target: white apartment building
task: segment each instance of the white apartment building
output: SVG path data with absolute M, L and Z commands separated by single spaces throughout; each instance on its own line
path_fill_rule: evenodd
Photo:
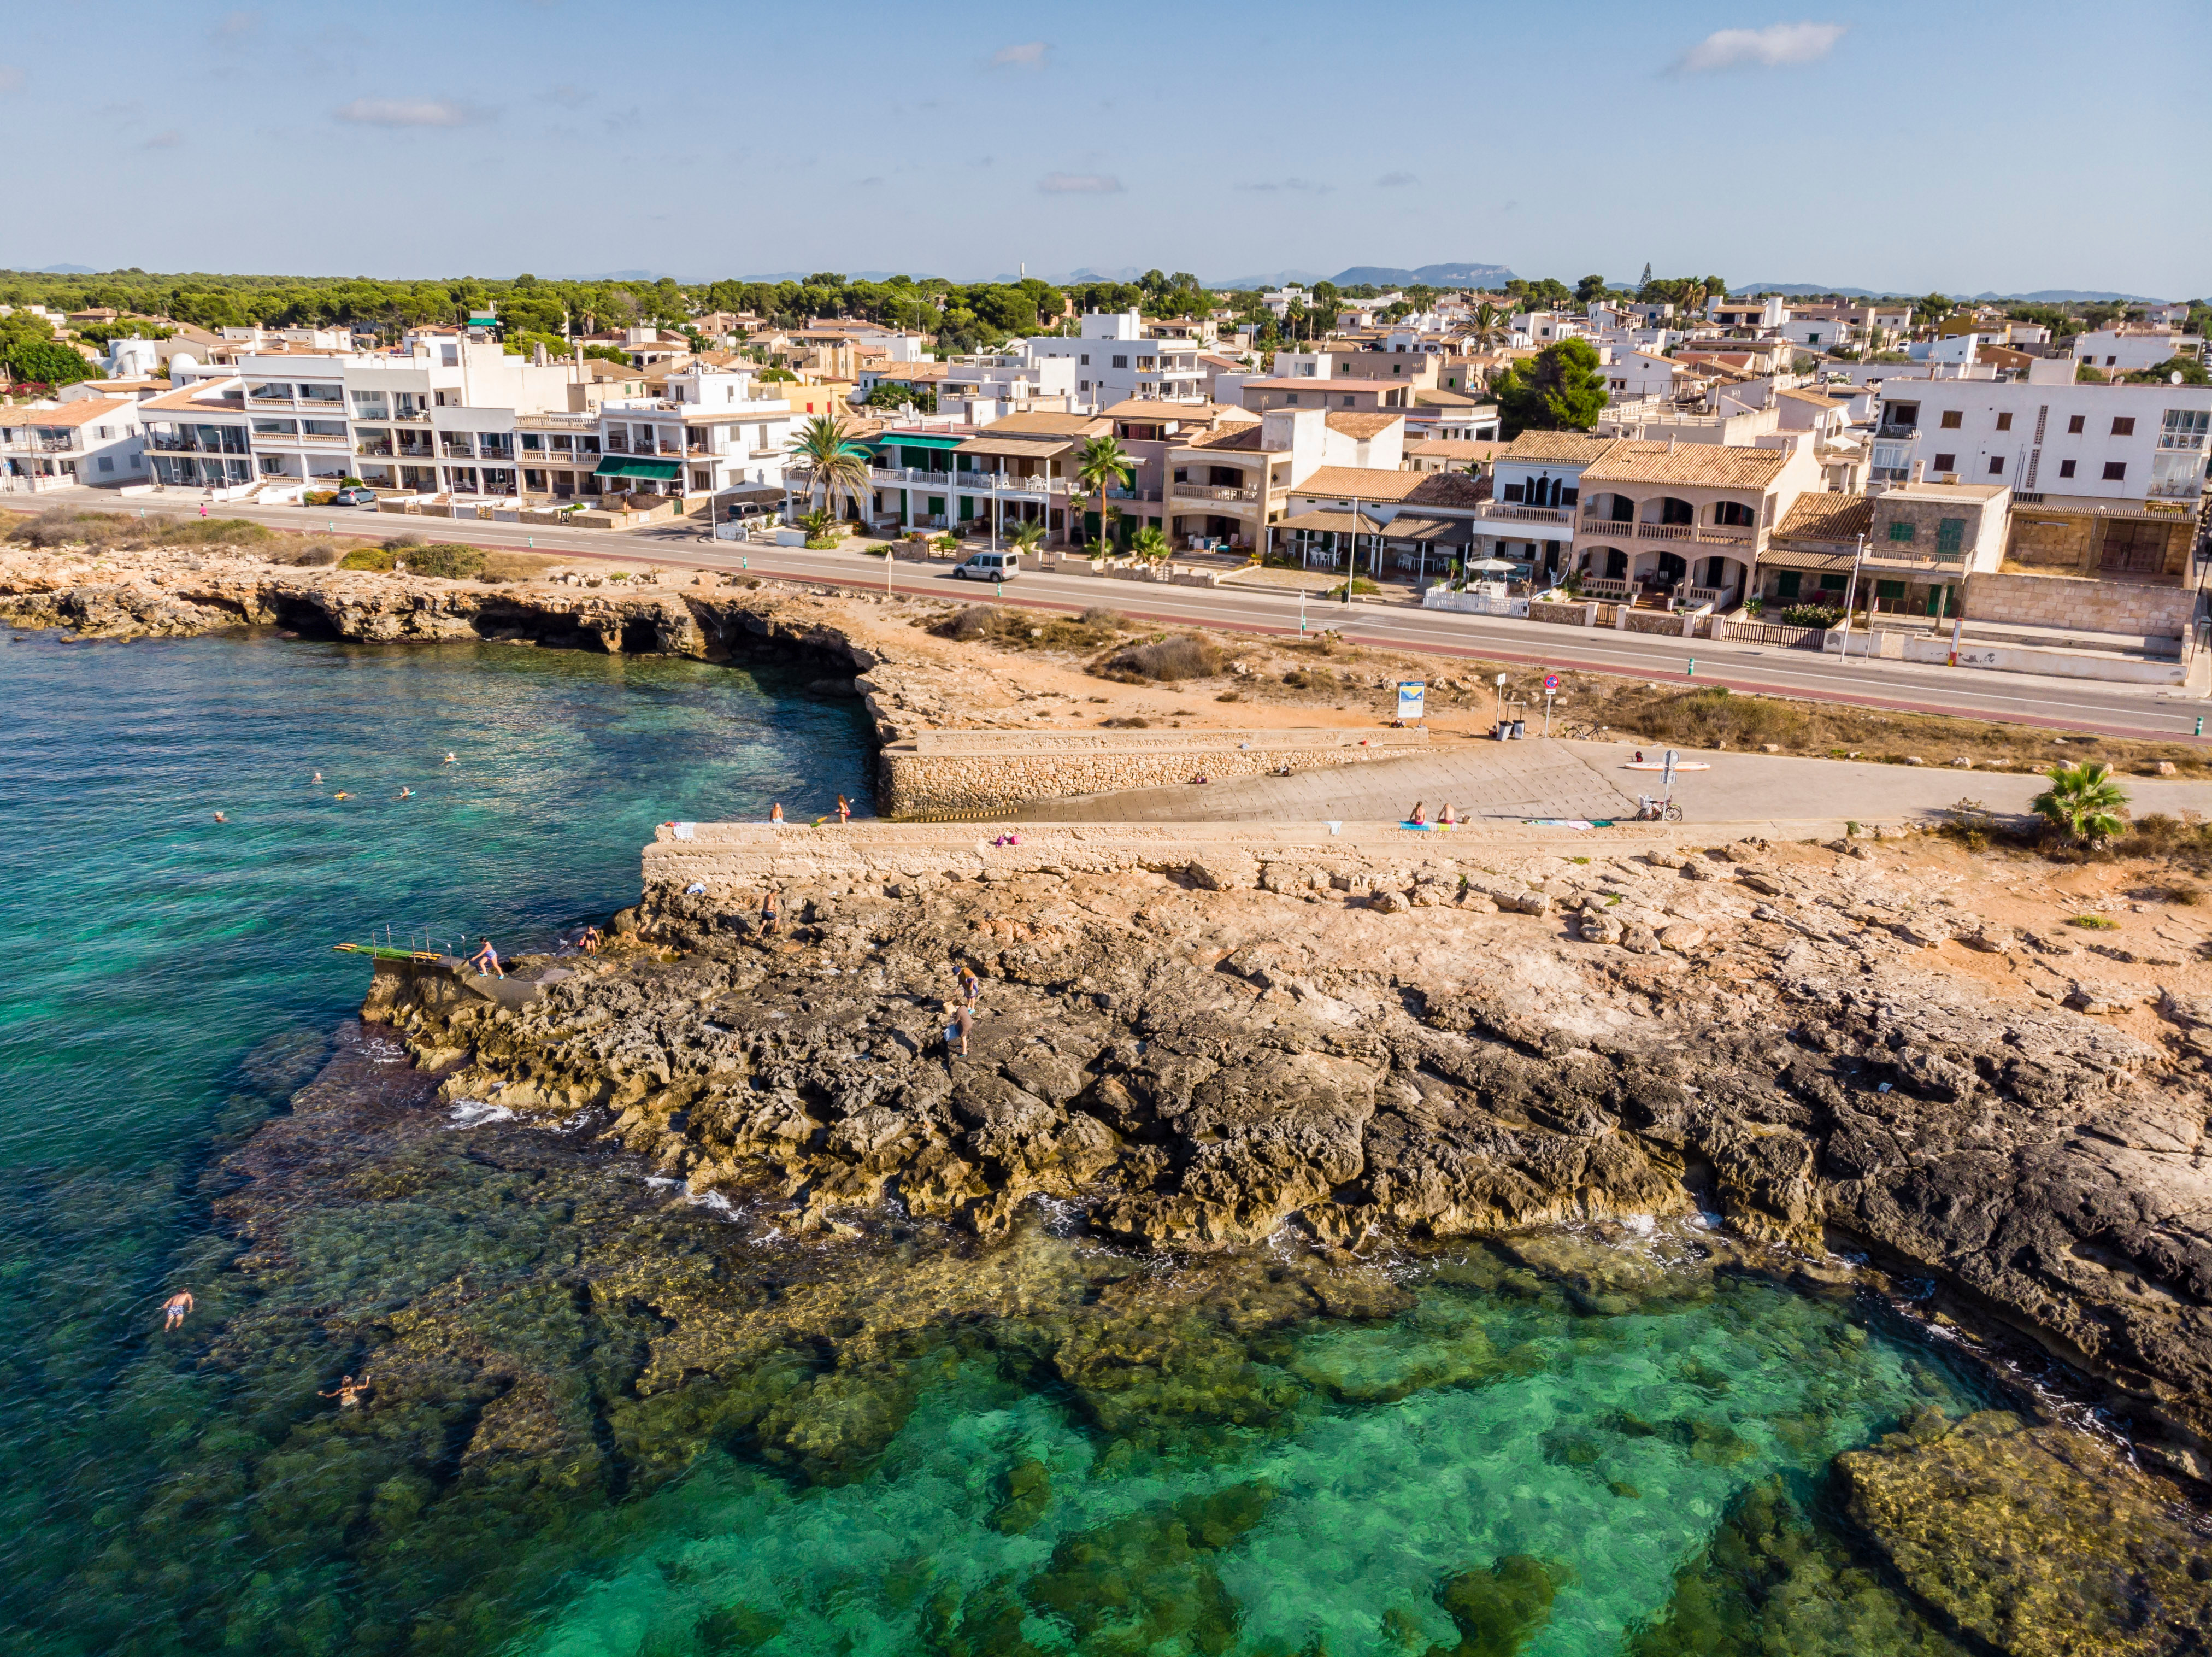
M 1093 411 L 1130 399 L 1202 401 L 1207 377 L 1197 342 L 1146 338 L 1141 314 L 1134 309 L 1123 313 L 1086 313 L 1081 319 L 1079 337 L 1042 336 L 1026 341 L 1026 354 L 1032 362 L 1068 358 L 1073 364 L 1075 403 L 1078 408 Z
M 980 354 L 950 358 L 938 391 L 939 414 L 956 414 L 969 423 L 981 427 L 1017 412 L 1071 412 L 1077 399 L 1078 361 L 1075 356 L 1036 356 L 1024 353 Z
M 1723 296 L 1709 297 L 1705 309 L 1707 321 L 1723 329 L 1758 332 L 1779 330 L 1789 319 L 1790 314 L 1787 299 L 1777 294 L 1756 299 L 1733 299 Z
M 143 419 L 137 399 L 127 398 L 82 398 L 0 408 L 0 488 L 13 492 L 34 492 L 41 487 L 64 487 L 73 484 L 107 487 L 148 482 Z
M 601 459 L 587 478 L 577 465 L 576 493 L 589 493 L 641 488 L 657 493 L 714 493 L 744 485 L 781 485 L 787 442 L 805 417 L 782 399 L 758 397 L 750 374 L 696 369 L 667 378 L 665 398 L 611 402 L 601 406 L 598 418 Z M 559 478 L 550 478 L 546 493 L 562 494 Z
M 2114 502 L 2149 500 L 2194 503 L 2204 494 L 2207 429 L 2212 429 L 2212 387 L 2046 383 L 1971 379 L 1907 379 L 1893 376 L 1884 381 L 1872 460 L 1876 484 L 1917 479 L 2008 484 L 2017 495 L 2051 494 Z
M 1509 325 L 1514 337 L 1512 343 L 1518 349 L 1539 349 L 1562 338 L 1586 337 L 1593 331 L 1589 320 L 1559 311 L 1534 311 L 1513 314 Z
M 2200 337 L 2165 330 L 2120 327 L 2086 332 L 2075 337 L 2072 353 L 2076 362 L 2115 374 L 2133 373 L 2153 368 L 2177 356 L 2203 360 L 2203 341 Z
M 509 356 L 489 341 L 428 339 L 428 350 L 339 357 L 300 354 L 247 357 L 237 372 L 200 376 L 141 405 L 154 481 L 167 487 L 234 490 L 257 483 L 280 490 L 334 486 L 349 475 L 379 490 L 465 496 L 549 496 L 559 499 L 618 492 L 713 492 L 742 484 L 780 482 L 784 447 L 797 420 L 787 400 L 756 396 L 751 374 L 699 369 L 669 377 L 663 397 L 596 401 L 580 364 Z

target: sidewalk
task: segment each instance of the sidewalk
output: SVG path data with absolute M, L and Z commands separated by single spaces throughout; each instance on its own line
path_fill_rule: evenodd
M 1518 743 L 1472 738 L 1449 741 L 1421 757 L 1273 777 L 1039 802 L 1012 814 L 1029 821 L 1114 823 L 1193 821 L 1398 821 L 1420 800 L 1436 813 L 1447 800 L 1471 820 L 1620 818 L 1634 811 L 1637 795 L 1660 793 L 1662 774 L 1623 769 L 1637 744 L 1531 739 Z M 1691 824 L 1756 819 L 1898 821 L 1934 819 L 1964 797 L 2000 813 L 2022 813 L 2045 783 L 2040 776 L 1957 770 L 1931 755 L 1925 768 L 1733 752 L 1682 753 L 1711 769 L 1678 772 L 1674 796 Z M 2212 813 L 2212 783 L 2148 781 L 2125 779 L 2134 814 Z M 1664 749 L 1646 744 L 1646 755 L 1656 758 Z

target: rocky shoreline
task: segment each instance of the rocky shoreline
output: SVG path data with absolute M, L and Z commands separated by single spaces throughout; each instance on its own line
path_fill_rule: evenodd
M 442 970 L 382 967 L 366 1014 L 399 1025 L 421 1063 L 449 1070 L 443 1093 L 538 1114 L 609 1110 L 610 1136 L 695 1191 L 784 1203 L 794 1224 L 827 1229 L 882 1203 L 997 1237 L 1036 1198 L 1076 1204 L 1099 1236 L 1153 1248 L 1234 1252 L 1290 1230 L 1324 1250 L 1706 1210 L 1806 1281 L 1931 1282 L 1939 1314 L 1986 1331 L 2017 1330 L 2100 1380 L 2145 1460 L 2193 1482 L 2212 1474 L 2212 1253 L 2203 1235 L 2206 1007 L 2185 994 L 2087 972 L 2063 940 L 2022 942 L 1941 889 L 1957 879 L 1899 850 L 1746 844 L 1595 861 L 1540 856 L 1334 868 L 1257 854 L 1245 868 L 999 871 L 870 885 L 825 876 L 779 880 L 790 931 L 765 940 L 738 900 L 652 888 L 614 951 L 518 1009 L 497 1007 Z M 988 980 L 970 1054 L 946 1054 L 942 1005 L 962 965 Z M 2034 961 L 2008 990 L 1924 968 L 1942 953 Z
M 916 1353 L 974 1319 L 1021 1324 L 1103 1433 L 1240 1429 L 1279 1412 L 1247 1348 L 1289 1320 L 1390 1318 L 1405 1304 L 1377 1258 L 1478 1239 L 1594 1317 L 1671 1291 L 1561 1237 L 1708 1221 L 1696 1272 L 1765 1275 L 1816 1295 L 1866 1294 L 1913 1305 L 1936 1337 L 2001 1348 L 2017 1336 L 2080 1372 L 2127 1448 L 2030 1418 L 1924 1419 L 1835 1465 L 1850 1520 L 1942 1628 L 2017 1654 L 2191 1651 L 2212 1637 L 2212 1578 L 2198 1518 L 2145 1464 L 2200 1498 L 2212 1475 L 2212 1181 L 2205 1164 L 2212 978 L 2193 952 L 2140 938 L 2093 944 L 2008 909 L 1994 867 L 1923 841 L 1553 852 L 1506 844 L 1328 851 L 1261 837 L 1195 858 L 1161 843 L 1097 850 L 1032 830 L 1018 858 L 973 844 L 902 868 L 797 854 L 765 864 L 761 880 L 693 880 L 648 856 L 647 889 L 605 953 L 504 991 L 441 963 L 380 963 L 362 1015 L 394 1032 L 449 1108 L 510 1113 L 641 1157 L 664 1188 L 840 1252 L 804 1294 L 739 1287 L 688 1252 L 672 1277 L 644 1210 L 604 1214 L 589 1315 L 616 1319 L 636 1373 L 592 1412 L 493 1348 L 462 1349 L 436 1304 L 354 1332 L 402 1399 L 455 1416 L 471 1477 L 573 1463 L 611 1483 L 660 1476 L 726 1433 L 818 1483 L 859 1477 L 913 1407 Z M 0 616 L 113 639 L 261 625 L 368 643 L 465 639 L 800 663 L 866 695 L 885 740 L 954 699 L 946 669 L 856 643 L 831 606 L 747 587 L 514 588 L 234 564 L 88 582 L 81 561 L 0 565 Z M 315 1129 L 303 1107 L 237 1160 L 224 1214 L 256 1271 L 286 1259 L 285 1143 Z M 986 980 L 969 1053 L 946 1051 L 944 1006 L 964 966 Z M 795 1342 L 832 1356 L 803 1383 L 753 1372 Z M 785 926 L 760 935 L 762 886 L 780 892 Z M 1042 1215 L 1083 1253 L 1032 1247 Z M 1012 1526 L 1036 1493 L 1016 1478 L 1005 1498 Z M 728 1384 L 701 1421 L 696 1374 Z M 1190 1262 L 1170 1284 L 1139 1262 Z

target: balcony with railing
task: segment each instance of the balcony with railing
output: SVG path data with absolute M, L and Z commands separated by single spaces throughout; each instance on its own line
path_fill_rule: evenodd
M 394 456 L 396 452 L 394 445 L 389 440 L 378 442 L 359 442 L 355 447 L 354 453 L 359 457 L 387 459 Z
M 1917 423 L 1902 423 L 1883 421 L 1875 429 L 1877 439 L 1899 440 L 1911 440 L 1917 437 L 1918 429 Z
M 1571 524 L 1574 516 L 1572 508 L 1553 508 L 1528 506 L 1522 503 L 1494 500 L 1480 503 L 1476 509 L 1479 520 L 1561 526 Z
M 156 432 L 149 435 L 149 447 L 155 452 L 184 454 L 225 454 L 242 456 L 250 452 L 246 433 L 240 429 L 222 429 L 233 433 L 230 442 L 220 436 L 209 440 L 191 433 L 163 434 Z
M 446 436 L 442 440 L 441 446 L 446 459 L 474 459 L 473 447 L 467 438 Z
M 1176 480 L 1172 484 L 1172 493 L 1176 498 L 1226 503 L 1253 503 L 1261 500 L 1261 490 L 1252 486 L 1230 486 Z

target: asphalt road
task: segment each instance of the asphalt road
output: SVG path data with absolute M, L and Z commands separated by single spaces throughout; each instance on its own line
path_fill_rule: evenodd
M 1251 587 L 1188 588 L 1078 575 L 1026 573 L 994 596 L 951 577 L 940 568 L 900 563 L 889 574 L 896 594 L 983 600 L 1069 612 L 1103 604 L 1134 618 L 1282 637 L 1333 626 L 1352 643 L 1445 655 L 1462 655 L 1539 668 L 1569 668 L 1917 712 L 1934 712 L 2115 735 L 2187 740 L 2207 710 L 2205 695 L 2177 686 L 2129 685 L 1881 661 L 1844 662 L 1812 652 L 1705 639 L 1692 641 L 1419 610 L 1401 601 L 1331 602 Z M 750 574 L 761 577 L 886 591 L 884 561 L 860 554 L 703 540 L 693 525 L 656 526 L 633 532 L 568 530 L 289 507 L 222 505 L 219 512 L 296 532 L 330 529 L 380 539 L 398 533 L 426 533 L 478 545 Z M 23 504 L 65 505 L 131 513 L 175 509 L 88 489 L 45 494 Z

